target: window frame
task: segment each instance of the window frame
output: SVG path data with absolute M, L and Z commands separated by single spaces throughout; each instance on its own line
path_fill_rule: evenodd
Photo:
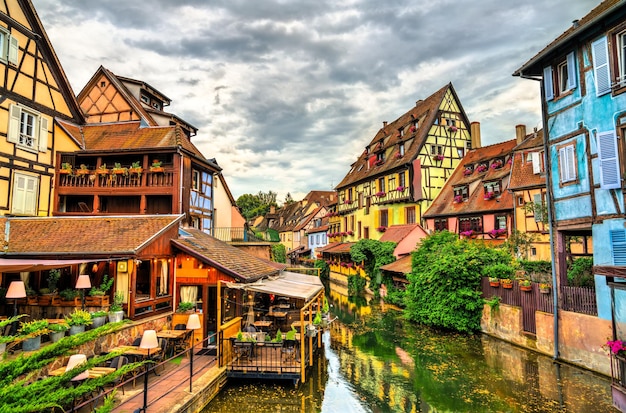
M 465 217 L 459 218 L 459 233 L 471 230 L 475 232 L 482 233 L 483 231 L 483 225 L 481 216 L 473 216 L 469 217 Z
M 7 137 L 7 142 L 12 143 L 23 150 L 31 152 L 47 152 L 48 132 L 48 128 L 49 122 L 47 118 L 37 111 L 25 106 L 11 103 L 9 106 L 9 113 Z M 32 136 L 24 133 L 24 116 L 31 117 L 33 121 L 30 127 L 32 130 Z M 29 143 L 25 143 L 25 135 L 32 141 Z
M 192 170 L 192 188 L 190 188 L 194 191 L 201 192 L 202 182 L 202 175 L 199 170 L 193 169 Z
M 448 230 L 448 218 L 435 218 L 434 221 L 434 229 L 435 231 L 439 231 Z
M 378 218 L 379 223 L 379 227 L 385 227 L 385 228 L 389 227 L 389 210 L 387 209 L 381 209 L 379 212 L 379 220 Z
M 579 183 L 578 168 L 578 160 L 576 154 L 576 141 L 565 143 L 556 147 L 558 162 L 559 185 L 560 187 Z M 571 153 L 571 165 L 566 162 Z M 570 176 L 569 172 L 574 172 L 574 177 Z M 570 167 L 573 169 L 570 171 Z
M 461 196 L 463 200 L 465 200 L 469 198 L 469 186 L 467 185 L 457 187 L 453 188 L 453 192 L 454 196 L 455 197 L 459 195 Z
M 578 86 L 578 82 L 576 74 L 576 51 L 571 51 L 557 60 L 551 65 L 544 67 L 543 72 L 543 81 L 546 101 L 557 100 L 565 96 L 571 95 Z
M 416 210 L 415 206 L 408 206 L 406 207 L 405 208 L 405 224 L 415 224 L 416 222 Z
M 37 216 L 40 180 L 38 176 L 22 173 L 16 171 L 13 175 L 12 183 L 11 206 L 11 214 L 23 216 Z M 24 179 L 24 184 L 21 188 L 18 179 Z M 27 189 L 29 182 L 34 183 L 32 189 Z M 29 200 L 29 192 L 32 199 Z M 23 205 L 17 205 L 18 201 Z

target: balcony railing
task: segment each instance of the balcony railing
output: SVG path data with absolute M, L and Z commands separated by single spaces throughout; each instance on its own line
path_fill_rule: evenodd
M 163 172 L 156 172 L 146 171 L 139 175 L 134 173 L 120 174 L 106 173 L 108 174 L 99 174 L 94 169 L 85 174 L 59 174 L 59 187 L 84 188 L 109 188 L 113 187 L 120 188 L 158 187 L 172 187 L 174 184 L 174 172 L 166 170 Z
M 409 199 L 410 191 L 407 186 L 400 191 L 393 189 L 385 193 L 385 195 L 379 196 L 375 195 L 371 197 L 372 204 L 381 204 L 393 202 L 400 202 Z
M 267 240 L 259 237 L 253 232 L 245 228 L 241 227 L 215 227 L 213 236 L 218 239 L 225 242 L 262 242 Z M 267 239 L 268 241 L 271 238 L 268 234 Z

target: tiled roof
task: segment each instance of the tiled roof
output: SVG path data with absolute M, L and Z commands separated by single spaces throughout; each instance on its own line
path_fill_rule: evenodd
M 418 224 L 405 224 L 403 225 L 395 225 L 388 227 L 383 235 L 381 236 L 380 241 L 385 242 L 393 242 L 398 243 L 401 241 L 415 229 L 418 227 Z
M 474 172 L 468 176 L 463 175 L 467 165 L 477 165 L 482 162 L 488 162 L 497 158 L 509 157 L 516 143 L 515 139 L 508 141 L 475 149 L 469 151 L 447 181 L 439 194 L 428 209 L 423 215 L 426 218 L 441 216 L 456 216 L 508 210 L 513 208 L 513 197 L 507 190 L 506 181 L 511 169 L 511 164 L 507 162 L 499 169 L 488 168 L 486 172 L 480 173 L 474 167 Z M 495 181 L 502 178 L 501 195 L 497 199 L 485 200 L 483 182 Z M 469 197 L 466 201 L 454 202 L 453 188 L 469 184 L 470 190 Z
M 163 127 L 155 126 L 142 128 L 140 122 L 122 122 L 119 123 L 88 124 L 77 129 L 68 126 L 67 131 L 74 134 L 79 133 L 73 137 L 84 144 L 84 150 L 90 151 L 133 150 L 143 149 L 168 148 L 174 149 L 180 147 L 200 158 L 205 159 L 201 152 L 189 141 L 178 126 L 169 126 Z
M 8 218 L 0 219 L 0 226 L 4 229 L 8 222 L 9 230 L 8 247 L 4 252 L 8 255 L 16 255 L 35 254 L 39 256 L 50 255 L 97 255 L 110 254 L 115 255 L 134 254 L 151 241 L 155 236 L 177 224 L 182 217 L 177 215 L 154 215 L 148 216 L 129 216 L 83 217 L 54 217 Z
M 563 33 L 513 73 L 514 76 L 527 75 L 540 75 L 543 68 L 540 62 L 554 51 L 558 51 L 563 44 L 576 37 L 582 36 L 587 32 L 596 33 L 591 31 L 597 22 L 607 16 L 613 17 L 618 9 L 626 6 L 626 1 L 622 0 L 604 0 L 586 15 L 574 23 Z
M 382 165 L 368 167 L 369 158 L 374 154 L 364 151 L 353 165 L 348 173 L 336 187 L 338 189 L 346 187 L 371 177 L 380 175 L 413 161 L 419 153 L 434 121 L 438 113 L 438 109 L 448 89 L 456 96 L 453 86 L 449 83 L 422 101 L 418 102 L 414 107 L 394 121 L 379 130 L 367 146 L 372 147 L 382 140 L 386 140 L 382 147 L 377 147 L 377 151 L 397 146 L 400 141 L 411 142 L 405 149 L 405 155 L 400 158 L 396 158 L 394 153 L 389 156 Z M 414 133 L 408 133 L 401 138 L 397 138 L 396 134 L 399 129 L 408 125 L 415 119 L 419 119 L 419 126 Z
M 532 162 L 528 162 L 528 156 L 530 152 L 540 151 L 543 147 L 543 134 L 540 130 L 538 133 L 529 135 L 530 137 L 526 139 L 514 149 L 514 154 L 511 172 L 511 178 L 509 184 L 509 189 L 514 190 L 519 189 L 539 187 L 545 187 L 546 183 L 545 173 L 541 173 L 535 174 L 533 170 L 533 166 Z
M 338 242 L 336 243 L 332 243 L 322 248 L 316 250 L 317 253 L 323 253 L 321 252 L 333 254 L 350 253 L 350 247 L 355 243 L 345 242 Z
M 412 264 L 411 255 L 406 255 L 391 263 L 381 266 L 380 269 L 386 271 L 404 274 L 409 274 L 412 270 Z
M 186 228 L 180 232 L 184 234 L 178 237 L 180 238 L 171 241 L 175 246 L 195 256 L 199 259 L 244 282 L 251 282 L 272 275 L 278 275 L 279 271 L 276 267 L 269 264 L 263 260 L 215 238 L 199 230 L 190 228 Z
M 318 203 L 322 206 L 325 206 L 337 203 L 337 196 L 335 191 L 327 191 L 315 190 L 309 192 L 303 199 L 309 203 Z

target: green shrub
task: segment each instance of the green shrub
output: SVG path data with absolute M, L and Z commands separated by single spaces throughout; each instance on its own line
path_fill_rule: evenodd
M 272 261 L 280 263 L 286 263 L 286 249 L 284 245 L 282 244 L 273 244 L 271 247 L 271 255 Z
M 573 286 L 584 287 L 595 287 L 593 272 L 592 273 L 593 261 L 593 257 L 581 257 L 568 264 L 568 269 L 567 273 L 568 283 Z
M 330 272 L 330 268 L 327 263 L 323 260 L 321 259 L 317 259 L 314 264 L 314 268 L 318 268 L 320 269 L 319 274 L 320 278 L 324 280 L 328 280 L 329 278 Z

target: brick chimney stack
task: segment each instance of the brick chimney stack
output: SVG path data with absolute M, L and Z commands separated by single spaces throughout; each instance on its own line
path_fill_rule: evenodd
M 471 145 L 472 149 L 476 149 L 481 147 L 481 141 L 480 122 L 471 122 L 470 128 L 471 138 Z
M 526 127 L 527 126 L 519 124 L 521 125 L 516 125 L 516 143 L 517 145 L 521 144 L 524 140 L 526 136 Z

